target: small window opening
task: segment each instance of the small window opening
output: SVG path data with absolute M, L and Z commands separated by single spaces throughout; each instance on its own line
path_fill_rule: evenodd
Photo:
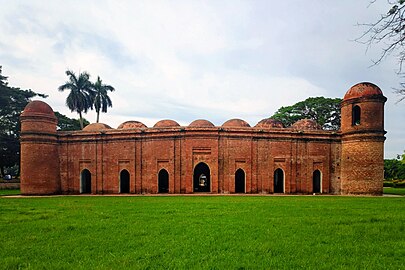
M 360 125 L 361 121 L 361 111 L 360 107 L 356 105 L 356 106 L 353 107 L 353 114 L 352 119 L 353 117 L 353 121 L 352 125 Z

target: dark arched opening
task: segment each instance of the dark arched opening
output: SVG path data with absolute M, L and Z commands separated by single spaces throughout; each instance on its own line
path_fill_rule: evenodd
M 352 116 L 352 125 L 360 125 L 361 121 L 361 108 L 357 105 L 353 107 Z
M 242 169 L 238 169 L 235 173 L 235 193 L 245 193 L 245 173 Z
M 210 192 L 210 170 L 207 164 L 200 162 L 194 169 L 193 180 L 194 188 L 194 192 Z
M 124 170 L 121 171 L 120 176 L 120 193 L 130 193 L 130 175 L 128 171 L 124 169 Z
M 278 168 L 274 173 L 274 193 L 284 193 L 284 173 L 282 169 Z
M 84 194 L 88 194 L 91 193 L 91 174 L 89 170 L 88 169 L 84 169 L 81 173 L 80 180 L 80 193 Z
M 169 176 L 168 172 L 164 169 L 162 169 L 159 171 L 158 178 L 158 193 L 168 193 L 169 191 Z
M 321 193 L 321 172 L 319 170 L 315 170 L 313 173 L 313 193 Z

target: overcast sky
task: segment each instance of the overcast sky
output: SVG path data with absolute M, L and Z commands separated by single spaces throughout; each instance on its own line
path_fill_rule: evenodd
M 48 94 L 46 101 L 55 110 L 72 117 L 78 117 L 65 106 L 66 93 L 57 92 L 57 88 L 67 80 L 65 70 L 70 69 L 78 73 L 84 71 L 90 72 L 93 82 L 100 76 L 104 83 L 114 86 L 117 90 L 110 95 L 114 104 L 107 114 L 100 115 L 100 121 L 115 128 L 121 123 L 128 120 L 138 120 L 151 127 L 160 119 L 172 119 L 185 126 L 197 118 L 207 119 L 219 126 L 230 118 L 242 118 L 253 126 L 262 119 L 271 116 L 279 107 L 291 105 L 308 97 L 322 96 L 342 98 L 347 90 L 357 82 L 370 81 L 380 86 L 388 100 L 386 104 L 385 127 L 388 133 L 385 148 L 386 158 L 392 158 L 405 150 L 405 102 L 394 104 L 398 99 L 392 89 L 399 86 L 400 79 L 395 73 L 398 67 L 394 57 L 387 58 L 381 65 L 370 67 L 372 60 L 378 58 L 381 51 L 376 45 L 366 52 L 366 46 L 353 41 L 366 29 L 355 24 L 372 22 L 389 9 L 385 0 L 379 0 L 370 7 L 369 0 L 246 1 L 228 0 L 199 1 L 195 0 L 175 1 L 161 1 L 147 0 L 139 1 L 31 0 L 21 1 L 0 0 L 0 63 L 3 67 L 3 75 L 8 76 L 10 85 Z M 95 122 L 95 112 L 84 115 L 91 122 Z

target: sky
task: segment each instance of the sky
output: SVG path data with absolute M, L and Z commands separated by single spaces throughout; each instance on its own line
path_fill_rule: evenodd
M 388 100 L 385 106 L 385 127 L 386 131 L 385 158 L 394 158 L 405 150 L 405 102 L 395 103 L 399 98 L 392 89 L 399 87 L 398 64 L 394 55 L 386 58 L 381 64 L 374 66 L 372 60 L 378 59 L 382 47 L 377 45 L 369 47 L 355 41 L 367 28 L 357 24 L 373 22 L 390 8 L 385 0 L 378 0 L 371 6 L 369 0 L 341 0 L 337 1 L 309 0 L 274 1 L 270 0 L 157 1 L 111 0 L 25 0 L 0 0 L 0 65 L 11 86 L 29 89 L 49 95 L 45 100 L 54 110 L 73 118 L 78 118 L 64 105 L 68 92 L 58 92 L 58 87 L 67 81 L 66 70 L 70 69 L 76 73 L 88 71 L 93 82 L 99 75 L 105 84 L 111 85 L 117 90 L 110 94 L 113 104 L 106 114 L 100 115 L 100 121 L 114 128 L 128 120 L 138 120 L 150 127 L 162 119 L 172 119 L 185 126 L 197 119 L 206 119 L 219 126 L 230 118 L 241 118 L 253 126 L 262 119 L 270 116 L 282 106 L 288 106 L 311 97 L 342 98 L 350 87 L 360 82 L 373 82 L 381 88 Z M 94 111 L 84 115 L 91 122 L 95 122 L 96 116 Z

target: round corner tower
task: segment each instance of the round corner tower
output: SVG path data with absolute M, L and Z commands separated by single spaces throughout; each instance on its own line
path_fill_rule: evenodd
M 347 91 L 341 104 L 341 121 L 342 143 L 341 168 L 341 194 L 359 194 L 382 195 L 383 189 L 384 167 L 383 159 L 384 151 L 385 132 L 384 127 L 384 104 L 387 100 L 379 87 L 371 83 L 364 82 L 355 85 Z
M 57 130 L 57 119 L 51 107 L 43 101 L 31 101 L 25 108 L 20 117 L 21 123 L 21 193 L 27 195 L 35 195 L 56 194 L 60 192 L 59 161 L 56 128 Z

